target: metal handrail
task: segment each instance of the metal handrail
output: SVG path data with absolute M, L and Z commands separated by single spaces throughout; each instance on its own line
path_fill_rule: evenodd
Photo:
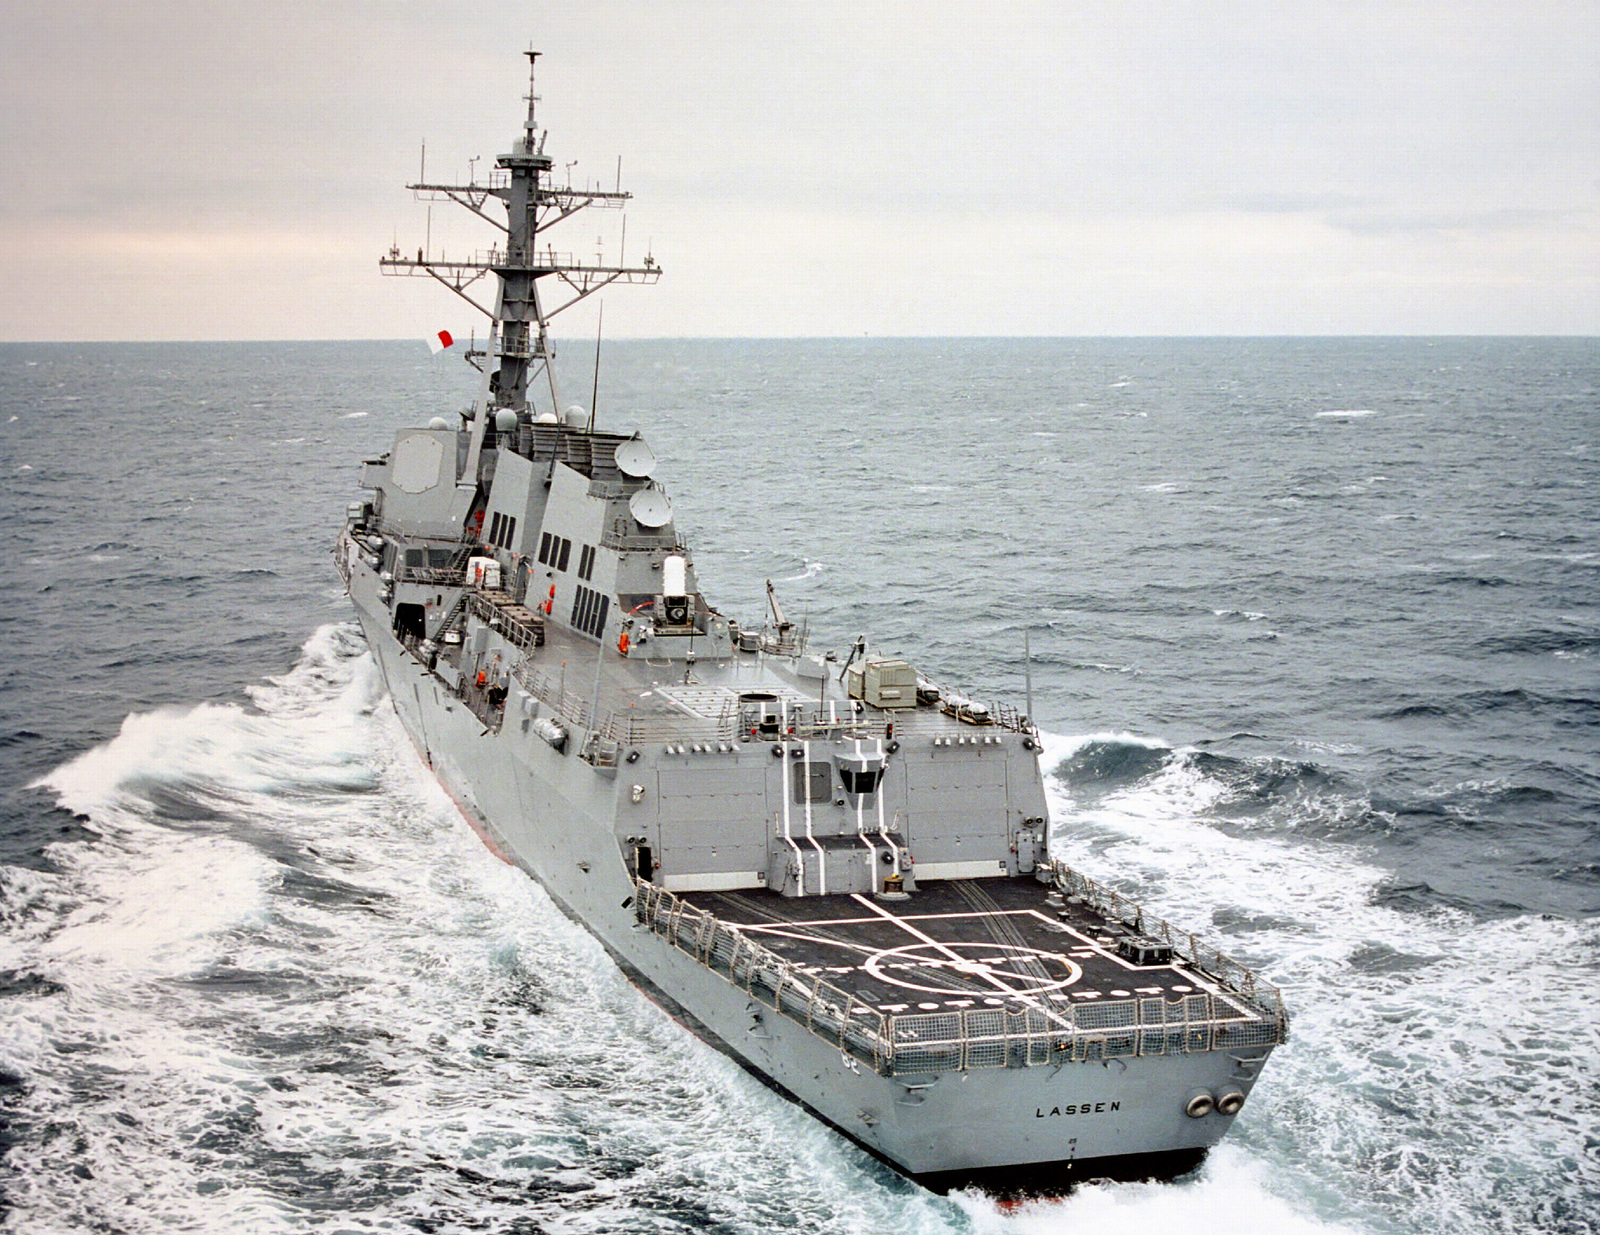
M 1135 902 L 1058 862 L 1049 867 L 1056 887 L 1070 899 L 1080 900 L 1109 920 L 1120 922 L 1141 934 L 1168 944 L 1176 954 L 1214 978 L 1218 983 L 1278 1020 L 1287 1034 L 1287 1014 L 1280 990 L 1259 978 L 1251 969 L 1221 953 L 1192 934 L 1181 930 L 1147 912 Z
M 1050 869 L 1058 888 L 1171 944 L 1188 962 L 1214 978 L 1234 999 L 1198 992 L 1172 1000 L 1146 997 L 1045 1006 L 1017 997 L 1000 1007 L 919 1014 L 885 1015 L 849 991 L 808 974 L 739 931 L 651 882 L 635 879 L 635 913 L 640 923 L 762 1003 L 887 1075 L 959 1071 L 987 1067 L 1041 1066 L 1098 1059 L 1273 1047 L 1287 1039 L 1287 1019 L 1280 993 L 1247 969 L 1058 862 Z
M 412 582 L 441 587 L 460 587 L 466 583 L 466 572 L 461 569 L 430 567 L 416 567 L 399 564 L 396 570 L 396 582 Z
M 536 614 L 508 600 L 503 602 L 497 597 L 480 590 L 471 589 L 466 592 L 468 611 L 488 624 L 510 643 L 529 655 L 544 642 L 543 620 Z M 527 618 L 509 610 L 508 604 L 523 610 Z

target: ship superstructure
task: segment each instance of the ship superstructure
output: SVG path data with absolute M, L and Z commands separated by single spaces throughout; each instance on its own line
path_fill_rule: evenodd
M 468 411 L 398 432 L 390 449 L 361 468 L 370 499 L 352 504 L 336 557 L 392 701 L 419 751 L 490 846 L 536 878 L 641 984 L 693 1029 L 878 1156 L 933 1186 L 1021 1179 L 1049 1188 L 1086 1174 L 1174 1173 L 1189 1166 L 1229 1128 L 1287 1023 L 1279 993 L 1207 946 L 1051 859 L 1037 730 L 1028 716 L 936 685 L 904 659 L 874 655 L 867 641 L 818 655 L 771 594 L 768 615 L 747 626 L 707 599 L 644 440 L 596 429 L 591 412 L 561 406 L 547 324 L 556 313 L 611 282 L 654 282 L 657 263 L 581 262 L 546 239 L 547 231 L 583 208 L 620 206 L 627 193 L 557 185 L 536 110 L 532 54 L 524 129 L 485 183 L 412 185 L 421 197 L 452 201 L 487 219 L 504 206 L 503 243 L 463 261 L 389 252 L 385 272 L 431 275 L 489 317 L 481 390 Z M 482 278 L 498 285 L 492 307 L 475 297 Z

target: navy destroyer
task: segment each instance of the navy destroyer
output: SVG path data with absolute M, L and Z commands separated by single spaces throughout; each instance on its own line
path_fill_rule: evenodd
M 1057 1190 L 1084 1176 L 1174 1175 L 1192 1167 L 1234 1122 L 1288 1021 L 1279 993 L 1242 965 L 1051 858 L 1038 731 L 1029 715 L 940 686 L 905 659 L 875 654 L 867 640 L 819 655 L 773 594 L 759 624 L 723 614 L 705 593 L 644 439 L 597 429 L 591 412 L 561 405 L 548 326 L 557 314 L 609 284 L 655 282 L 657 263 L 580 259 L 557 248 L 547 231 L 584 208 L 620 208 L 628 193 L 559 183 L 537 118 L 533 52 L 524 127 L 484 180 L 410 185 L 422 200 L 455 203 L 502 228 L 492 249 L 457 260 L 390 249 L 381 270 L 439 280 L 489 319 L 485 343 L 468 354 L 484 376 L 470 408 L 397 433 L 388 451 L 361 465 L 367 499 L 351 503 L 335 557 L 392 703 L 417 749 L 491 848 L 529 874 L 676 1018 L 876 1156 L 926 1185 Z

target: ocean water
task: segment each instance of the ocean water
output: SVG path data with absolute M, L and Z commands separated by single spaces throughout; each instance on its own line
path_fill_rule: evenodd
M 964 1232 L 1600 1233 L 1600 345 L 1593 340 L 873 340 L 608 343 L 600 383 L 600 423 L 649 437 L 708 595 L 730 615 L 759 620 L 768 578 L 818 646 L 843 646 L 858 633 L 979 696 L 1026 700 L 1048 736 L 1044 758 L 1059 856 L 1262 969 L 1288 995 L 1294 1024 L 1227 1142 L 1192 1176 L 1167 1184 L 1104 1185 L 1007 1212 L 980 1195 L 927 1195 L 817 1124 L 665 1018 L 527 879 L 486 854 L 399 734 L 348 610 L 329 553 L 361 456 L 385 449 L 394 429 L 467 402 L 470 372 L 413 344 L 0 345 L 4 605 L 0 620 L 0 1206 L 15 1231 Z M 585 402 L 588 348 L 574 345 L 564 387 Z

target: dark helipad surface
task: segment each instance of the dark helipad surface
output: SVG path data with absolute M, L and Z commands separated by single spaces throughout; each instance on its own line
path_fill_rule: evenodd
M 791 962 L 803 972 L 855 993 L 861 1000 L 885 1013 L 929 1012 L 1002 1005 L 1018 999 L 1042 1007 L 1144 997 L 1176 998 L 1205 992 L 1220 993 L 1215 984 L 1178 962 L 1140 965 L 1118 954 L 1117 939 L 1127 931 L 1027 877 L 928 883 L 905 900 L 891 901 L 856 894 L 788 899 L 768 891 L 691 893 L 682 898 Z

